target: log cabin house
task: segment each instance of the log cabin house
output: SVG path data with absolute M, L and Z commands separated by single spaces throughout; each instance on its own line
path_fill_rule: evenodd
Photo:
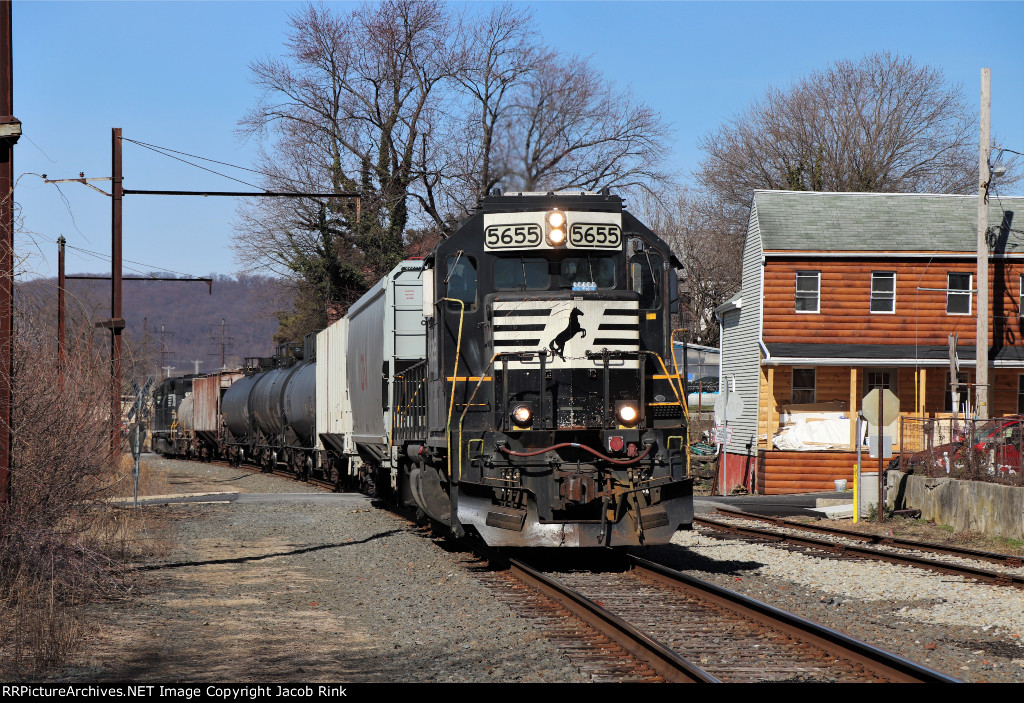
M 971 412 L 975 359 L 977 196 L 948 195 L 755 191 L 744 249 L 741 291 L 716 311 L 720 323 L 722 391 L 740 395 L 742 411 L 729 421 L 732 436 L 723 448 L 720 487 L 745 486 L 751 493 L 778 494 L 833 490 L 835 479 L 852 479 L 857 454 L 856 417 L 862 397 L 872 388 L 886 387 L 898 396 L 900 417 L 937 418 L 952 414 L 950 334 L 955 334 L 961 400 Z M 1024 198 L 990 198 L 989 239 L 990 416 L 1024 412 L 1024 327 L 1022 323 L 1022 277 L 1024 273 Z M 899 452 L 900 421 L 889 429 Z M 810 434 L 795 431 L 803 420 Z

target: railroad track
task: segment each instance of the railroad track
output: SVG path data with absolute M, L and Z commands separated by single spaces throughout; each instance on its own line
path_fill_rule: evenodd
M 775 530 L 696 516 L 693 524 L 721 533 L 772 543 L 783 543 L 826 552 L 834 556 L 845 558 L 864 558 L 920 568 L 940 573 L 962 576 L 986 583 L 1024 588 L 1024 575 L 987 569 L 963 562 L 967 560 L 994 562 L 1010 568 L 1022 567 L 1021 558 L 996 553 L 885 536 L 867 535 L 853 531 L 805 524 L 719 508 L 717 512 L 730 518 L 771 523 Z M 944 561 L 907 552 L 930 552 L 955 557 L 961 561 Z M 799 532 L 815 532 L 828 537 L 813 537 Z M 865 542 L 876 546 L 862 546 Z
M 956 682 L 951 677 L 760 602 L 640 558 L 630 556 L 630 568 L 624 572 L 575 572 L 558 574 L 557 579 L 514 559 L 505 579 L 515 578 L 522 586 L 511 586 L 506 602 L 536 613 L 533 618 L 582 671 L 597 671 L 600 680 L 696 682 Z M 527 585 L 534 593 L 524 596 Z
M 297 481 L 311 484 L 334 491 L 339 490 L 334 482 L 314 477 L 310 477 L 303 479 L 298 475 L 293 472 L 284 470 L 276 469 L 270 472 L 266 472 L 263 468 L 254 464 L 235 464 L 229 461 L 222 459 L 212 459 L 207 461 L 201 461 L 203 463 L 247 471 L 251 473 L 269 473 Z M 200 461 L 195 459 L 187 459 L 176 457 L 167 457 L 173 459 L 185 461 Z

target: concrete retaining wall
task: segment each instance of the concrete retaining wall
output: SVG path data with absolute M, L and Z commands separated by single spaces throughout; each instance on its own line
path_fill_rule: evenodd
M 888 504 L 904 508 L 921 510 L 922 519 L 952 526 L 957 531 L 970 531 L 1020 540 L 1024 540 L 1024 488 L 981 482 L 936 478 L 889 472 Z

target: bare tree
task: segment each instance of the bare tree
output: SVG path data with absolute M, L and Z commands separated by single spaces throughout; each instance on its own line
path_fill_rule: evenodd
M 507 138 L 509 147 L 509 175 L 505 182 L 507 188 L 519 187 L 525 190 L 592 189 L 605 186 L 621 190 L 636 187 L 649 188 L 670 178 L 663 166 L 667 150 L 668 127 L 654 110 L 636 99 L 627 91 L 618 91 L 587 61 L 577 56 L 565 61 L 558 57 L 546 60 L 530 79 L 518 101 L 514 123 Z
M 682 305 L 681 318 L 676 325 L 687 332 L 676 340 L 708 346 L 718 346 L 719 330 L 713 311 L 740 289 L 742 245 L 745 231 L 733 228 L 719 201 L 708 195 L 683 187 L 676 187 L 662 193 L 641 199 L 639 211 L 650 227 L 671 245 L 683 265 L 679 282 Z
M 971 109 L 960 86 L 947 84 L 940 68 L 916 65 L 911 58 L 883 52 L 868 55 L 857 61 L 841 60 L 796 82 L 787 89 L 771 88 L 747 109 L 698 141 L 705 155 L 694 176 L 706 192 L 718 195 L 732 220 L 745 223 L 754 188 L 825 191 L 972 193 L 978 188 L 977 114 Z
M 544 65 L 554 60 L 555 54 L 539 45 L 536 31 L 532 25 L 532 16 L 529 11 L 509 5 L 494 7 L 489 15 L 469 25 L 466 38 L 465 60 L 457 79 L 461 90 L 469 99 L 464 120 L 469 139 L 465 140 L 465 177 L 475 197 L 483 197 L 508 175 L 508 128 L 517 107 L 516 100 L 528 80 Z
M 351 203 L 303 201 L 249 203 L 239 213 L 238 259 L 250 270 L 268 269 L 301 282 L 295 287 L 308 305 L 291 316 L 313 323 L 329 301 L 345 301 L 399 262 L 414 230 L 417 247 L 450 232 L 491 188 L 547 189 L 649 186 L 661 177 L 666 147 L 666 128 L 657 114 L 624 91 L 615 90 L 584 58 L 563 59 L 542 44 L 529 11 L 507 3 L 483 15 L 459 15 L 439 0 L 387 0 L 378 4 L 368 3 L 345 15 L 311 4 L 291 17 L 285 58 L 256 61 L 251 67 L 262 98 L 240 123 L 243 135 L 268 140 L 261 164 L 267 187 L 362 193 L 359 217 Z
M 402 235 L 409 221 L 408 199 L 411 185 L 419 179 L 417 154 L 430 135 L 432 114 L 438 109 L 438 84 L 452 76 L 454 70 L 450 18 L 443 4 L 435 1 L 391 0 L 380 4 L 365 5 L 346 16 L 339 16 L 322 6 L 310 5 L 291 18 L 288 60 L 260 60 L 251 65 L 256 83 L 263 89 L 261 101 L 242 120 L 243 133 L 262 135 L 272 128 L 278 140 L 276 144 L 288 167 L 309 170 L 308 177 L 339 192 L 361 191 L 363 199 L 359 224 L 351 222 L 351 208 L 329 204 L 325 210 L 346 220 L 337 224 L 347 229 L 363 254 L 365 266 L 375 275 L 391 268 L 402 257 Z M 319 227 L 310 229 L 309 205 L 295 220 L 303 222 L 314 240 L 320 236 Z M 295 221 L 277 222 L 286 230 Z M 285 265 L 291 266 L 291 256 L 284 252 Z M 323 219 L 317 210 L 316 221 Z

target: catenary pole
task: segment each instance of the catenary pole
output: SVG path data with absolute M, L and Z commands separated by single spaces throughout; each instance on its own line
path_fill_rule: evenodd
M 13 148 L 21 134 L 21 122 L 13 115 L 12 20 L 12 0 L 0 0 L 0 507 L 10 504 L 12 455 L 13 355 L 13 193 L 14 187 Z

